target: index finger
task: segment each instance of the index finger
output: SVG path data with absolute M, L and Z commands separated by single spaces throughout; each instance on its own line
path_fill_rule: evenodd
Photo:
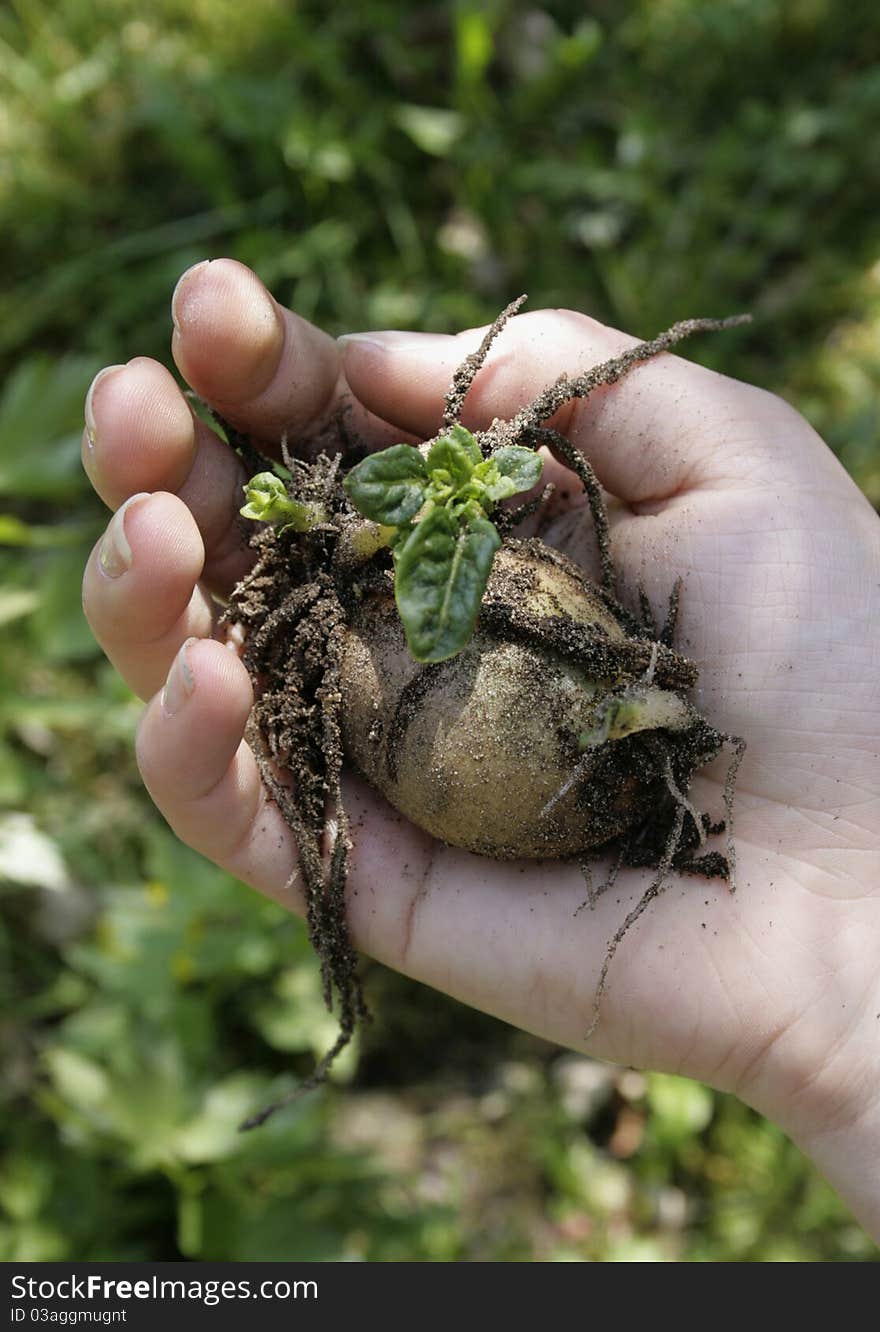
M 279 457 L 281 441 L 288 438 L 295 449 L 304 443 L 325 445 L 331 453 L 337 448 L 340 434 L 371 446 L 395 442 L 400 434 L 366 411 L 349 390 L 342 371 L 340 351 L 335 339 L 276 300 L 252 269 L 235 260 L 221 258 L 199 262 L 181 276 L 172 297 L 172 353 L 179 370 L 193 390 L 231 424 L 268 455 Z

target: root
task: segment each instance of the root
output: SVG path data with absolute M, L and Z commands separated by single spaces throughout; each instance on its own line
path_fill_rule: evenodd
M 620 943 L 651 902 L 663 891 L 677 851 L 682 832 L 686 810 L 684 806 L 679 805 L 654 879 L 637 904 L 629 913 L 609 942 L 594 994 L 592 1019 L 584 1038 L 585 1043 L 591 1039 L 599 1024 L 602 998 L 605 991 L 609 969 Z
M 734 747 L 734 754 L 726 774 L 723 798 L 726 816 L 728 883 L 730 892 L 736 892 L 736 853 L 733 835 L 733 802 L 737 773 L 746 749 L 746 742 L 743 738 L 732 735 L 724 735 L 723 740 Z
M 508 425 L 512 436 L 522 437 L 551 417 L 566 403 L 576 398 L 586 398 L 597 388 L 611 386 L 624 377 L 634 366 L 670 349 L 688 337 L 701 332 L 724 330 L 750 322 L 750 315 L 739 315 L 724 319 L 695 319 L 680 321 L 651 340 L 640 343 L 618 356 L 610 359 L 573 378 L 563 376 L 518 413 Z
M 289 883 L 299 880 L 305 894 L 307 935 L 319 959 L 323 997 L 328 1009 L 336 1009 L 340 1031 L 332 1047 L 294 1091 L 253 1115 L 240 1128 L 255 1128 L 280 1109 L 324 1082 L 332 1064 L 368 1016 L 346 919 L 345 896 L 350 850 L 349 826 L 341 791 L 342 749 L 339 672 L 345 616 L 326 566 L 323 538 L 286 538 L 266 529 L 253 539 L 260 556 L 253 572 L 234 590 L 224 619 L 242 624 L 246 633 L 243 658 L 251 674 L 262 685 L 246 733 L 265 786 L 297 843 L 298 866 Z M 333 466 L 321 464 L 308 478 L 324 488 L 335 479 Z M 290 459 L 297 470 L 304 465 Z
M 493 322 L 476 351 L 467 356 L 454 373 L 450 387 L 445 399 L 444 412 L 441 423 L 441 432 L 459 423 L 465 398 L 477 374 L 485 362 L 489 349 L 508 321 L 520 308 L 528 297 L 523 294 L 507 306 Z
M 599 552 L 602 587 L 612 595 L 616 594 L 616 575 L 611 553 L 607 509 L 600 484 L 592 467 L 588 461 L 566 437 L 557 431 L 541 427 L 530 427 L 522 437 L 536 448 L 543 445 L 552 449 L 564 464 L 577 475 L 583 485 L 592 519 Z
M 580 867 L 586 889 L 586 897 L 576 909 L 574 913 L 575 918 L 587 905 L 592 910 L 599 895 L 599 892 L 594 887 L 591 861 L 585 860 Z M 543 817 L 544 811 L 541 812 Z
M 507 422 L 496 422 L 483 438 L 484 451 L 490 452 L 505 443 L 531 444 L 535 448 L 545 445 L 553 449 L 564 463 L 578 476 L 584 487 L 599 549 L 602 589 L 613 597 L 616 592 L 616 576 L 611 551 L 607 508 L 599 481 L 591 465 L 567 437 L 543 425 L 569 401 L 586 398 L 598 388 L 611 386 L 620 380 L 637 364 L 649 360 L 696 333 L 722 330 L 750 322 L 750 315 L 738 315 L 723 320 L 695 319 L 680 321 L 651 340 L 643 342 L 573 378 L 564 375 Z M 457 416 L 449 417 L 455 403 L 459 411 L 465 394 L 484 359 L 489 346 L 513 310 L 518 309 L 524 297 L 505 310 L 489 331 L 479 351 L 466 361 L 454 378 L 448 399 L 444 425 L 455 423 Z M 660 641 L 668 645 L 674 622 L 673 614 L 671 629 L 669 616 Z M 457 396 L 456 381 L 462 375 L 463 391 Z
M 249 1118 L 240 1125 L 240 1131 L 247 1131 L 263 1124 L 275 1113 L 321 1085 L 339 1054 L 349 1045 L 359 1024 L 369 1017 L 357 971 L 357 956 L 351 943 L 346 921 L 344 893 L 347 880 L 350 842 L 348 825 L 337 774 L 333 781 L 333 802 L 335 817 L 326 820 L 334 826 L 326 869 L 317 837 L 307 823 L 292 789 L 280 783 L 258 728 L 251 727 L 248 738 L 255 754 L 263 782 L 297 840 L 299 864 L 289 882 L 301 879 L 305 889 L 307 931 L 320 963 L 323 999 L 329 1011 L 333 1010 L 334 993 L 338 1001 L 339 1033 L 333 1045 L 321 1058 L 310 1075 L 292 1091 Z
M 592 763 L 594 758 L 593 751 L 587 750 L 575 766 L 570 775 L 563 784 L 545 804 L 540 811 L 539 817 L 542 821 L 568 793 L 586 772 L 588 768 Z
M 547 483 L 540 495 L 512 509 L 500 511 L 495 521 L 496 526 L 502 538 L 508 536 L 515 527 L 532 515 L 545 505 L 556 488 L 553 483 Z
M 670 595 L 665 622 L 659 637 L 659 641 L 670 648 L 673 644 L 677 626 L 682 585 L 682 580 L 679 576 L 675 581 Z
M 587 898 L 578 906 L 573 914 L 575 918 L 584 908 L 588 907 L 592 910 L 599 898 L 609 891 L 613 886 L 624 863 L 624 855 L 621 851 L 613 862 L 605 882 L 598 888 L 594 888 L 591 862 L 587 861 L 582 864 L 580 868 L 587 888 Z
M 257 658 L 272 638 L 286 625 L 292 625 L 309 605 L 315 601 L 320 594 L 320 589 L 314 584 L 308 584 L 294 589 L 284 600 L 264 621 L 258 632 L 254 636 L 248 650 L 250 656 Z
M 325 1082 L 330 1068 L 338 1056 L 347 1046 L 352 1038 L 353 1030 L 347 1030 L 341 1019 L 340 1032 L 334 1044 L 317 1063 L 312 1073 L 299 1084 L 294 1090 L 248 1118 L 239 1125 L 239 1132 L 245 1132 L 260 1127 L 275 1113 L 293 1103 Z
M 573 622 L 564 622 L 558 617 L 532 615 L 518 606 L 495 600 L 486 595 L 480 615 L 480 623 L 504 639 L 529 643 L 541 649 L 555 651 L 581 666 L 588 673 L 599 679 L 640 678 L 649 667 L 656 647 L 656 684 L 665 689 L 683 691 L 693 686 L 697 679 L 696 666 L 669 648 L 645 638 L 634 638 L 619 642 L 603 641 L 588 629 Z
M 655 640 L 658 638 L 657 630 L 652 607 L 643 584 L 639 581 L 638 588 L 638 595 L 641 618 L 645 629 L 649 636 Z M 669 642 L 667 646 L 673 646 Z
M 682 790 L 676 778 L 670 753 L 661 749 L 662 741 L 655 740 L 653 746 L 662 756 L 664 782 L 675 807 L 675 815 L 665 841 L 654 879 L 609 942 L 594 994 L 593 1016 L 584 1040 L 590 1040 L 597 1028 L 609 970 L 618 947 L 630 929 L 650 904 L 664 889 L 669 875 L 673 869 L 712 878 L 726 878 L 731 892 L 736 889 L 736 864 L 733 834 L 733 800 L 737 773 L 746 748 L 746 742 L 739 736 L 715 734 L 718 746 L 727 742 L 735 748 L 726 776 L 723 795 L 726 816 L 723 822 L 713 823 L 708 816 L 699 812 L 688 796 L 687 786 Z M 599 892 L 593 892 L 591 877 L 587 878 L 588 897 L 576 911 L 576 915 L 588 904 L 592 907 L 599 895 L 613 883 L 623 864 L 637 865 L 647 863 L 637 852 L 635 843 L 624 842 L 606 884 Z M 704 847 L 708 836 L 727 831 L 727 859 L 716 851 L 696 858 L 689 853 L 688 844 L 694 846 L 690 836 L 684 837 L 686 817 L 691 819 L 695 832 L 697 846 Z
M 652 644 L 650 660 L 642 680 L 643 685 L 649 686 L 652 685 L 655 677 L 659 647 L 659 643 L 656 641 Z
M 671 761 L 667 753 L 664 757 L 664 772 L 667 788 L 676 804 L 691 816 L 701 846 L 705 845 L 706 837 L 703 816 L 698 813 L 692 802 L 688 799 L 686 794 L 682 793 L 676 784 Z

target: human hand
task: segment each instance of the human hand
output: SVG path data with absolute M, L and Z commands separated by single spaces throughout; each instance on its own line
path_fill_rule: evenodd
M 624 1063 L 684 1073 L 736 1093 L 782 1124 L 827 1173 L 867 1225 L 880 1232 L 880 1102 L 876 1054 L 880 999 L 876 960 L 880 938 L 880 687 L 880 521 L 824 445 L 794 410 L 772 396 L 665 354 L 559 414 L 552 423 L 585 451 L 612 496 L 612 551 L 626 587 L 641 582 L 660 613 L 676 576 L 684 579 L 677 645 L 700 669 L 694 704 L 715 727 L 749 740 L 736 795 L 737 894 L 689 877 L 676 878 L 621 944 L 612 969 L 597 1032 L 583 1047 L 606 944 L 648 881 L 640 871 L 622 871 L 613 892 L 573 920 L 585 888 L 573 865 L 499 864 L 432 842 L 354 777 L 345 787 L 355 835 L 348 916 L 356 946 L 394 967 L 550 1040 Z M 97 382 L 90 394 L 84 464 L 101 496 L 114 508 L 142 491 L 109 525 L 118 546 L 95 550 L 85 573 L 84 605 L 97 637 L 130 685 L 150 702 L 139 731 L 138 758 L 153 799 L 180 837 L 248 883 L 301 911 L 289 880 L 296 855 L 290 832 L 265 794 L 242 734 L 253 696 L 245 668 L 213 635 L 214 606 L 205 589 L 223 596 L 249 566 L 236 518 L 244 475 L 237 460 L 193 415 L 172 378 L 158 363 L 139 358 Z M 351 430 L 377 447 L 435 433 L 452 370 L 480 340 L 479 330 L 460 335 L 369 334 L 338 343 L 279 307 L 243 266 L 223 259 L 190 271 L 176 291 L 175 360 L 194 390 L 268 451 L 282 436 L 330 435 L 341 399 L 352 401 Z M 619 353 L 631 340 L 579 314 L 546 310 L 517 317 L 496 344 L 465 405 L 464 422 L 474 429 L 511 415 L 551 381 Z M 580 495 L 544 514 L 542 537 L 589 565 L 593 542 Z M 724 762 L 716 761 L 694 784 L 698 806 L 720 812 Z

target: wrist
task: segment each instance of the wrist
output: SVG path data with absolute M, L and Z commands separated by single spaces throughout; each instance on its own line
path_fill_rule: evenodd
M 794 1029 L 776 1043 L 758 1078 L 738 1090 L 742 1099 L 780 1126 L 823 1175 L 869 1233 L 880 1243 L 880 1012 L 874 1000 L 869 1011 L 846 1035 L 824 1040 L 829 1031 Z
M 793 1132 L 790 1136 L 836 1191 L 868 1233 L 880 1244 L 880 1105 L 875 1098 L 874 1103 L 855 1119 L 829 1128 L 814 1130 L 801 1137 Z

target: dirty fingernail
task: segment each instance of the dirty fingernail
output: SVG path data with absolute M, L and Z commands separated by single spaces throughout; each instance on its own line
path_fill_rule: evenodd
M 191 636 L 183 644 L 173 660 L 161 697 L 161 705 L 165 715 L 174 716 L 179 712 L 195 689 L 195 679 L 189 655 L 190 646 L 199 640 Z
M 175 330 L 179 333 L 183 307 L 183 299 L 184 289 L 195 275 L 209 265 L 211 260 L 205 259 L 189 267 L 179 278 L 172 295 L 171 308 L 172 322 Z
M 94 412 L 94 397 L 97 386 L 108 377 L 125 368 L 122 364 L 108 366 L 99 371 L 93 380 L 88 390 L 85 401 L 84 410 L 85 421 L 88 440 L 90 445 L 94 446 L 96 439 L 96 424 Z
M 101 569 L 109 578 L 117 578 L 129 569 L 132 563 L 132 550 L 125 531 L 125 515 L 137 503 L 150 497 L 148 493 L 142 492 L 132 496 L 116 511 L 107 528 L 102 541 L 99 556 Z

